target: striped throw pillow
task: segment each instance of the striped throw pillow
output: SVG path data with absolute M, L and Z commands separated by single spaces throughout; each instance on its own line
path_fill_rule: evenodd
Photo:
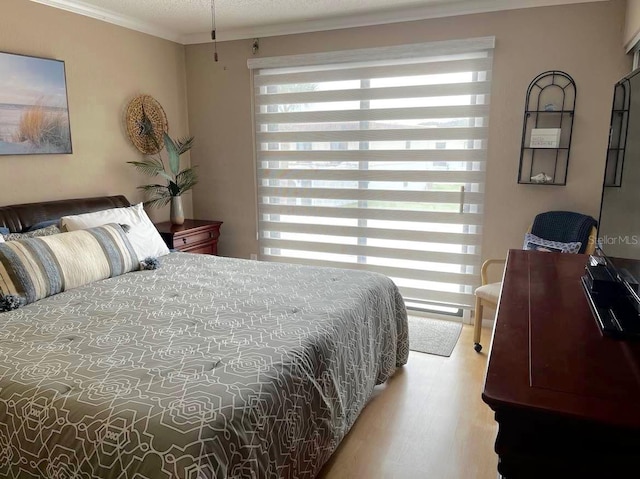
M 52 295 L 95 281 L 112 277 L 140 269 L 140 264 L 134 251 L 121 226 L 117 224 L 109 224 L 104 226 L 43 237 L 4 242 L 0 244 L 0 294 L 5 295 L 17 295 L 23 298 L 25 305 Z

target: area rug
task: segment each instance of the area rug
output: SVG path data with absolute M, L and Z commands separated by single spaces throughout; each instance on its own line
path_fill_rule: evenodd
M 409 316 L 409 336 L 410 350 L 441 356 L 449 357 L 454 349 L 460 335 L 462 328 L 462 324 L 458 322 L 420 317 L 413 316 Z

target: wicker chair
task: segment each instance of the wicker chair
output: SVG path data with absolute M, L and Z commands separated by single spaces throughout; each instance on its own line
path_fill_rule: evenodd
M 580 241 L 582 245 L 578 253 L 593 254 L 595 250 L 597 235 L 596 220 L 591 217 L 577 213 L 562 211 L 550 211 L 536 216 L 529 232 L 543 239 L 566 243 Z M 501 289 L 502 282 L 488 283 L 488 270 L 490 266 L 505 263 L 506 259 L 489 259 L 484 262 L 481 268 L 481 286 L 476 289 L 475 294 L 476 298 L 474 320 L 474 348 L 476 352 L 480 352 L 482 348 L 480 343 L 483 312 L 484 305 L 496 310 Z

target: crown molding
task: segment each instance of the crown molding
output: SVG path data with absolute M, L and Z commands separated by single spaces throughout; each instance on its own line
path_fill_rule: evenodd
M 356 15 L 334 17 L 324 19 L 240 28 L 220 29 L 216 32 L 218 41 L 225 41 L 305 33 L 394 23 L 500 11 L 528 8 L 584 3 L 602 2 L 607 0 L 466 0 L 461 2 L 449 2 L 426 5 L 419 7 Z M 183 36 L 176 32 L 163 29 L 147 22 L 93 6 L 79 0 L 30 0 L 33 2 L 72 12 L 185 45 L 211 42 L 210 31 Z
M 467 0 L 462 2 L 432 4 L 418 7 L 356 15 L 336 17 L 293 23 L 286 23 L 243 28 L 219 30 L 217 33 L 218 41 L 225 41 L 315 32 L 395 23 L 482 13 L 529 8 L 584 3 L 602 2 L 608 0 Z M 183 36 L 180 41 L 185 45 L 211 42 L 210 32 Z
M 74 13 L 123 27 L 132 30 L 140 32 L 168 40 L 178 43 L 182 43 L 180 34 L 160 28 L 150 23 L 131 17 L 119 14 L 115 12 L 90 5 L 79 0 L 30 0 L 33 2 Z
M 626 53 L 634 53 L 640 50 L 640 29 L 625 45 L 625 49 Z

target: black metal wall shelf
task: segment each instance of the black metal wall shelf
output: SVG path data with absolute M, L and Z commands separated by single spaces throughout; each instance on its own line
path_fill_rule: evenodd
M 522 147 L 526 150 L 567 150 L 570 148 L 566 147 Z
M 522 184 L 543 185 L 554 185 L 559 186 L 566 185 L 574 117 L 576 100 L 576 84 L 569 74 L 559 71 L 553 70 L 542 73 L 532 80 L 527 90 L 524 115 L 518 178 L 518 183 Z M 540 142 L 532 142 L 532 131 L 538 139 L 542 133 L 539 129 L 551 129 L 556 133 L 556 137 L 547 141 L 548 145 L 540 146 Z
M 612 110 L 610 131 L 604 182 L 604 187 L 621 187 L 625 152 L 627 140 L 630 103 L 630 90 L 629 79 L 625 78 L 615 85 Z

